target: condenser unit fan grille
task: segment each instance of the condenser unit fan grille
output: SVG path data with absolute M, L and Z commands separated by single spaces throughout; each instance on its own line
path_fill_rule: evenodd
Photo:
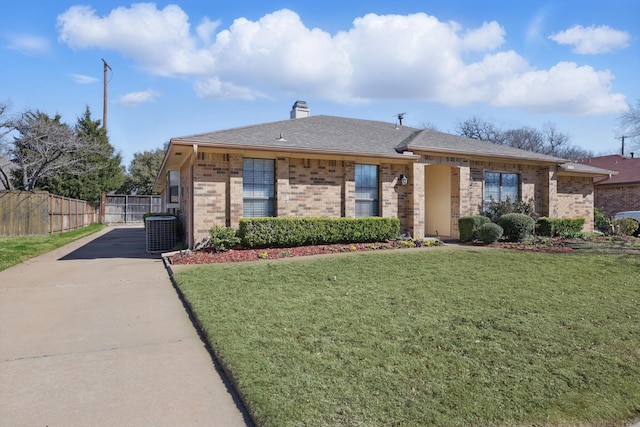
M 147 252 L 163 252 L 171 250 L 175 246 L 176 240 L 176 218 L 169 216 L 154 216 L 146 218 L 146 242 Z

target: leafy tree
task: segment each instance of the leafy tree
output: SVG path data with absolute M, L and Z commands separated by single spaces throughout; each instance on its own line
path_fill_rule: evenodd
M 456 132 L 461 136 L 490 142 L 567 159 L 578 159 L 592 156 L 591 152 L 571 144 L 570 139 L 566 134 L 559 132 L 553 123 L 546 123 L 542 129 L 527 127 L 516 128 L 503 130 L 491 123 L 475 117 L 457 124 Z
M 139 153 L 135 153 L 128 169 L 128 174 L 124 184 L 118 192 L 128 194 L 149 195 L 153 193 L 153 187 L 163 161 L 165 150 L 160 148 L 152 151 L 146 151 Z
M 101 126 L 100 120 L 92 120 L 89 107 L 87 107 L 83 116 L 78 118 L 75 130 L 77 137 L 87 145 L 95 144 L 95 149 L 87 149 L 78 154 L 82 163 L 83 173 L 79 174 L 73 170 L 65 170 L 57 176 L 42 179 L 39 183 L 39 187 L 52 193 L 64 196 L 95 202 L 100 199 L 102 192 L 108 192 L 120 188 L 124 182 L 125 178 L 121 156 L 114 149 L 108 141 L 106 131 Z

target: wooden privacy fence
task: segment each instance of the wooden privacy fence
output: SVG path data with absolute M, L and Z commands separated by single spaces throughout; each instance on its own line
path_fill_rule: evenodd
M 162 208 L 162 201 L 161 196 L 147 195 L 109 195 L 103 194 L 102 199 L 102 222 L 109 224 L 120 223 L 142 223 L 144 214 L 155 212 L 161 212 Z
M 98 206 L 85 201 L 54 195 L 47 192 L 0 191 L 0 236 L 11 236 L 44 235 L 51 233 L 78 229 L 99 221 L 99 211 Z

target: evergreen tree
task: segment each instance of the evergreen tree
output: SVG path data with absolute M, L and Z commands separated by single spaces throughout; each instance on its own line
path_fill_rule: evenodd
M 73 171 L 65 171 L 57 176 L 45 179 L 40 182 L 39 188 L 43 189 L 55 194 L 94 202 L 99 201 L 102 193 L 118 189 L 123 185 L 125 177 L 124 171 L 121 165 L 122 160 L 120 154 L 116 153 L 113 147 L 109 142 L 105 131 L 100 125 L 100 120 L 92 120 L 89 107 L 87 107 L 83 116 L 79 118 L 75 127 L 75 131 L 78 137 L 87 144 L 95 144 L 99 149 L 83 151 L 78 155 L 82 157 L 83 173 L 79 174 Z

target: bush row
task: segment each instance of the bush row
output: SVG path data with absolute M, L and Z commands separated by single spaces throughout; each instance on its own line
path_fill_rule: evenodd
M 469 242 L 475 240 L 480 240 L 486 243 L 493 243 L 501 237 L 509 241 L 522 241 L 532 236 L 537 229 L 537 234 L 544 236 L 568 236 L 580 234 L 585 222 L 584 218 L 565 219 L 549 218 L 543 217 L 536 220 L 529 215 L 522 213 L 507 213 L 497 218 L 497 223 L 493 223 L 487 216 L 481 215 L 460 217 L 458 223 L 461 242 Z
M 292 218 L 276 217 L 274 218 L 245 218 L 240 220 L 239 228 L 237 234 L 243 246 L 255 248 L 266 247 L 288 247 L 323 244 L 379 242 L 397 238 L 400 230 L 400 221 L 396 218 L 382 218 L 378 217 L 358 218 Z

